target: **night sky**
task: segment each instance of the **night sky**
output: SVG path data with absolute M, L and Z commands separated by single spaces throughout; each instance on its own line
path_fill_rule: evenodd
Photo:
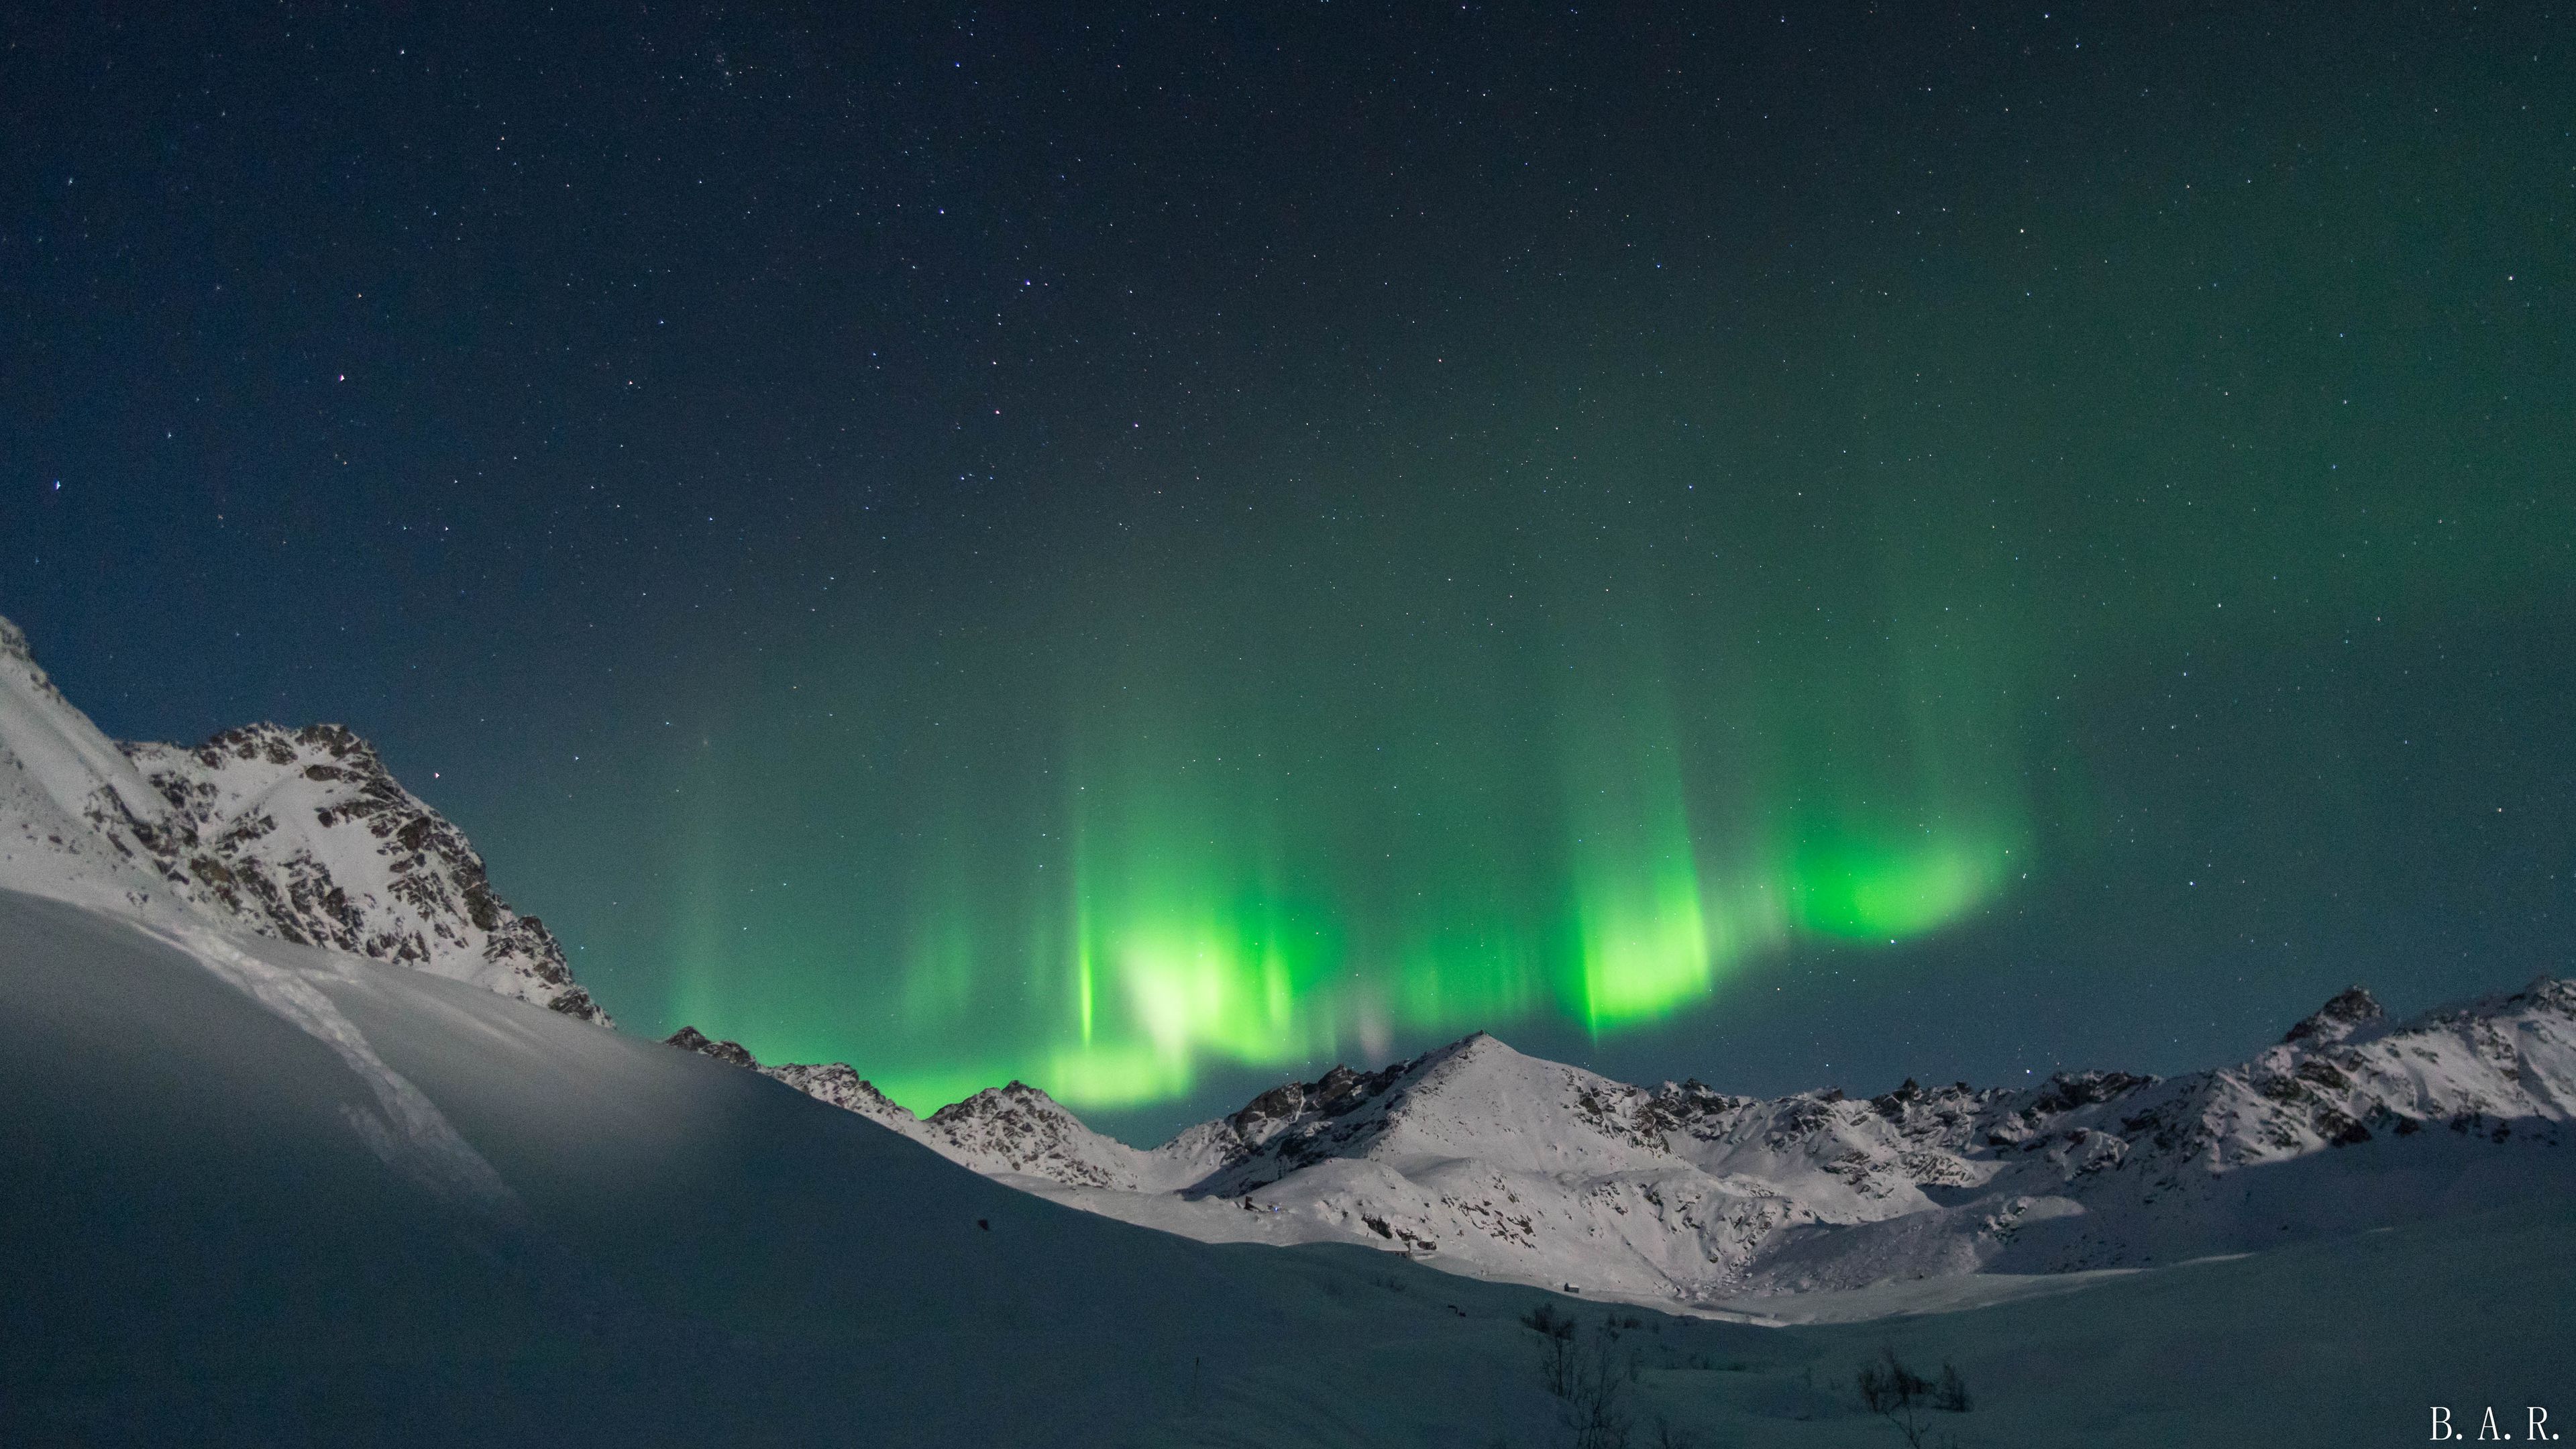
M 1432 7 L 607 7 L 11 7 L 0 23 L 0 608 L 110 734 L 191 740 L 250 719 L 347 721 L 484 850 L 503 895 L 549 922 L 628 1031 L 695 1025 L 775 1059 L 846 1059 L 917 1108 L 1017 1075 L 1142 1139 L 1340 1059 L 1374 1064 L 1475 1030 L 1635 1080 L 1694 1074 L 1733 1091 L 2023 1078 L 2062 1064 L 2178 1071 L 2244 1055 L 2351 981 L 2404 1010 L 2569 969 L 2576 908 L 2576 28 L 2546 6 Z

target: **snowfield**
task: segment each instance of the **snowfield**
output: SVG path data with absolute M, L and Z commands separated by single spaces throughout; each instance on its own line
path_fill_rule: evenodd
M 1405 1064 L 1283 1087 L 1150 1153 L 1099 1137 L 1031 1088 L 1003 1087 L 916 1121 L 842 1066 L 766 1068 L 700 1037 L 688 1052 L 610 1031 L 541 928 L 494 897 L 470 848 L 342 730 L 237 730 L 195 750 L 113 746 L 59 695 L 0 620 L 0 1159 L 0 1444 L 1551 1445 L 1576 1442 L 1531 1311 L 1570 1315 L 1628 1434 L 1594 1442 L 1868 1446 L 1903 1442 L 1854 1393 L 1854 1369 L 1882 1349 L 1963 1375 L 1974 1404 L 1934 1424 L 1966 1445 L 2421 1443 L 2435 1404 L 2472 1429 L 2489 1405 L 2519 1441 L 2532 1405 L 2576 1426 L 2576 1239 L 2565 1173 L 2571 992 L 2558 982 L 2395 1025 L 2347 995 L 2245 1066 L 2164 1081 L 2091 1073 L 2022 1093 L 1918 1089 L 1875 1100 L 1730 1098 L 1695 1084 L 1629 1088 L 1474 1037 Z

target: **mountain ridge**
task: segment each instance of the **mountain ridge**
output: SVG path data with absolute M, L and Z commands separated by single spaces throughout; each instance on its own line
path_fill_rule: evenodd
M 2340 992 L 2247 1061 L 2167 1078 L 2116 1071 L 2061 1072 L 2028 1088 L 1905 1085 L 1867 1100 L 1829 1089 L 1766 1099 L 1733 1096 L 1693 1080 L 1642 1087 L 1522 1054 L 1482 1031 L 1373 1071 L 1338 1066 L 1312 1081 L 1283 1083 L 1148 1150 L 1103 1137 L 1040 1089 L 1015 1081 L 916 1117 L 844 1063 L 761 1065 L 746 1048 L 684 1028 L 670 1040 L 879 1123 L 986 1177 L 1087 1211 L 1208 1241 L 1359 1243 L 1474 1276 L 1696 1310 L 1770 1312 L 1782 1299 L 1969 1274 L 2056 1274 L 2172 1263 L 2466 1212 L 2516 1194 L 2576 1188 L 2576 980 L 2543 979 L 2396 1022 L 2359 986 Z M 0 887 L 117 915 L 177 940 L 211 927 L 370 957 L 612 1027 L 540 920 L 502 902 L 464 835 L 396 781 L 368 742 L 339 725 L 237 727 L 195 746 L 113 743 L 52 684 L 15 625 L 0 618 Z
M 604 1027 L 614 1022 L 572 974 L 562 947 L 539 918 L 516 913 L 491 887 L 484 860 L 455 826 L 396 780 L 371 745 L 341 724 L 315 724 L 292 730 L 262 722 L 223 731 L 194 746 L 110 741 L 59 689 L 35 659 L 23 629 L 0 617 L 0 886 L 161 920 L 211 923 L 297 944 L 323 946 L 459 979 Z
M 1769 1099 L 1730 1096 L 1695 1080 L 1640 1087 L 1522 1054 L 1483 1031 L 1373 1072 L 1339 1066 L 1312 1082 L 1282 1084 L 1149 1150 L 1098 1135 L 1040 1090 L 1015 1081 L 919 1117 L 881 1097 L 847 1066 L 761 1066 L 735 1043 L 697 1046 L 797 1086 L 847 1077 L 871 1098 L 855 1108 L 967 1167 L 1081 1208 L 1214 1241 L 1354 1241 L 1469 1274 L 1700 1309 L 1953 1274 L 2129 1268 L 2270 1246 L 2459 1211 L 2517 1186 L 2576 1177 L 2564 1148 L 2576 1132 L 2576 981 L 2548 979 L 2393 1022 L 2364 988 L 2347 988 L 2247 1062 L 2169 1077 L 2114 1071 L 2061 1072 L 2028 1089 L 1904 1086 L 1863 1100 L 1830 1088 Z

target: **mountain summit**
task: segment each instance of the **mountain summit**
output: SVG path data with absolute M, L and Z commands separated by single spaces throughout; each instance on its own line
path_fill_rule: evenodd
M 263 723 L 225 731 L 196 746 L 112 742 L 52 684 L 17 625 L 0 618 L 0 887 L 162 919 L 192 918 L 297 944 L 328 947 L 460 980 L 605 1026 L 610 1018 L 572 975 L 560 945 L 537 917 L 518 915 L 491 889 L 482 859 L 455 826 L 398 783 L 366 740 L 336 724 L 290 730 Z

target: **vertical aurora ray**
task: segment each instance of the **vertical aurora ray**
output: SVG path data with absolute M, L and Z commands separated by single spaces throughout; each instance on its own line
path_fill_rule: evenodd
M 1094 1039 L 1096 990 L 1093 943 L 1086 912 L 1077 915 L 1073 948 L 1076 961 L 1076 985 L 1080 1042 L 1083 1047 L 1088 1048 Z
M 1307 1069 L 1346 1055 L 1374 1060 L 1464 1031 L 1552 1019 L 1602 1039 L 1724 1007 L 1730 980 L 1809 943 L 1885 943 L 1930 935 L 1980 911 L 2026 866 L 2030 836 L 2008 696 L 2019 666 L 1993 619 L 1907 598 L 1906 578 L 1882 566 L 1823 580 L 1835 594 L 1899 599 L 1877 614 L 1813 624 L 1815 590 L 1772 598 L 1667 562 L 1642 534 L 1555 549 L 1446 618 L 1426 618 L 1395 585 L 1357 578 L 1340 612 L 1288 630 L 1270 613 L 1129 600 L 1126 632 L 1065 652 L 1052 690 L 978 701 L 991 742 L 882 762 L 881 835 L 839 950 L 874 1005 L 828 1047 L 916 1109 L 1016 1076 L 1083 1108 L 1125 1108 L 1191 1096 L 1214 1073 Z M 942 732 L 969 707 L 932 693 Z M 1166 582 L 1178 595 L 1224 587 L 1187 577 Z
M 1679 1004 L 1708 994 L 1717 964 L 1702 899 L 1701 871 L 1686 804 L 1678 745 L 1657 671 L 1629 662 L 1610 678 L 1590 678 L 1564 702 L 1560 751 L 1566 764 L 1567 885 L 1571 927 L 1562 995 L 1564 1007 L 1596 1031 L 1667 1013 Z
M 1936 930 L 1995 896 L 2028 858 L 2030 838 L 2008 698 L 2015 670 L 2010 640 L 1994 630 L 1970 627 L 1965 608 L 1919 604 L 1894 608 L 1880 645 L 1875 690 L 1854 691 L 1849 679 L 1803 740 L 1808 756 L 1792 768 L 1798 778 L 1811 782 L 1786 813 L 1777 846 L 1792 920 L 1802 933 L 1842 940 L 1896 942 Z M 1899 596 L 1933 597 L 1928 579 Z M 1889 560 L 1890 577 L 1907 578 L 1902 560 Z
M 1048 1084 L 1071 1100 L 1098 1105 L 1151 1100 L 1187 1090 L 1204 1058 L 1267 1066 L 1331 1049 L 1334 1040 L 1323 975 L 1339 946 L 1330 912 L 1300 894 L 1286 869 L 1276 824 L 1221 741 L 1192 744 L 1170 715 L 1123 713 L 1105 745 L 1075 748 L 1062 894 L 1041 912 L 1063 923 L 1064 958 L 1070 965 L 1076 1030 L 1046 1057 Z

